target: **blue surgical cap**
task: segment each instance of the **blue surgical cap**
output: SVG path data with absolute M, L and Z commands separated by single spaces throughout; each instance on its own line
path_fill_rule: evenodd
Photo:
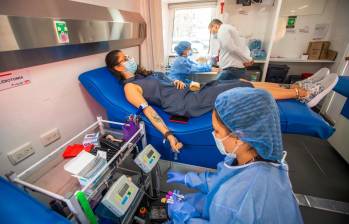
M 241 140 L 254 148 L 261 157 L 268 160 L 279 161 L 282 159 L 283 152 L 283 148 L 280 125 L 279 111 L 275 101 L 269 93 L 263 90 L 254 88 L 238 87 L 219 94 L 215 102 L 215 108 L 219 117 L 227 128 Z
M 174 49 L 178 55 L 181 55 L 186 49 L 191 48 L 191 43 L 187 41 L 180 41 Z

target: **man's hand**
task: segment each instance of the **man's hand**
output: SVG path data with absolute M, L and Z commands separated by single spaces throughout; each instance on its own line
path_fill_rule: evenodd
M 186 84 L 183 82 L 179 80 L 176 80 L 173 82 L 176 88 L 182 90 L 186 87 Z
M 189 86 L 189 89 L 194 92 L 195 91 L 199 91 L 200 89 L 200 83 L 192 81 Z
M 183 144 L 177 140 L 175 136 L 173 135 L 169 135 L 167 138 L 167 139 L 169 142 L 173 151 L 178 153 L 179 151 L 183 146 Z
M 220 68 L 212 67 L 211 72 L 218 72 L 216 73 L 220 72 Z
M 254 62 L 252 59 L 251 61 L 245 62 L 243 63 L 244 67 L 249 67 L 253 65 L 254 63 Z

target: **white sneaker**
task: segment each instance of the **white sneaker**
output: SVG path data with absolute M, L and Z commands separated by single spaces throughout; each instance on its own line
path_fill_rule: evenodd
M 314 83 L 318 82 L 322 80 L 327 76 L 330 74 L 330 70 L 327 68 L 322 68 L 308 78 L 304 80 L 299 81 L 294 84 L 296 84 L 302 88 L 306 89 L 305 86 L 306 85 L 310 83 Z
M 309 92 L 308 96 L 303 98 L 301 101 L 307 104 L 310 108 L 316 106 L 330 91 L 334 88 L 338 81 L 338 77 L 336 73 L 332 73 L 328 75 L 323 79 L 317 82 L 313 83 L 306 83 L 303 88 Z

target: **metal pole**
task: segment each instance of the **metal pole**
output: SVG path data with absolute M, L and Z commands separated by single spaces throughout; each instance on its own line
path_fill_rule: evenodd
M 102 120 L 102 116 L 97 116 L 97 119 L 99 130 L 102 136 L 103 134 L 104 136 L 105 132 Z
M 147 144 L 146 134 L 145 129 L 145 125 L 143 121 L 141 121 L 140 124 L 141 131 L 142 137 L 142 141 L 141 139 L 142 143 L 142 147 L 145 148 Z
M 69 209 L 75 214 L 79 221 L 83 224 L 90 224 L 88 220 L 79 203 L 75 197 L 75 195 L 72 195 L 70 199 L 65 201 Z
M 86 192 L 86 191 L 95 180 L 100 177 L 100 175 L 108 168 L 110 164 L 111 165 L 118 156 L 126 150 L 124 149 L 128 149 L 129 144 L 131 144 L 131 143 L 135 138 L 141 131 L 141 129 L 140 129 L 130 138 L 128 142 L 124 143 L 124 144 L 121 148 L 109 161 L 109 162 L 104 165 L 103 168 L 100 169 L 81 191 Z

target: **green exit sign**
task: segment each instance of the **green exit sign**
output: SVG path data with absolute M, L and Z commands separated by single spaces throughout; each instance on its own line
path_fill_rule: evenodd
M 295 25 L 297 16 L 289 16 L 288 19 L 286 28 L 295 28 Z
M 69 43 L 69 40 L 68 29 L 65 21 L 54 21 L 55 28 L 57 39 L 59 43 Z

